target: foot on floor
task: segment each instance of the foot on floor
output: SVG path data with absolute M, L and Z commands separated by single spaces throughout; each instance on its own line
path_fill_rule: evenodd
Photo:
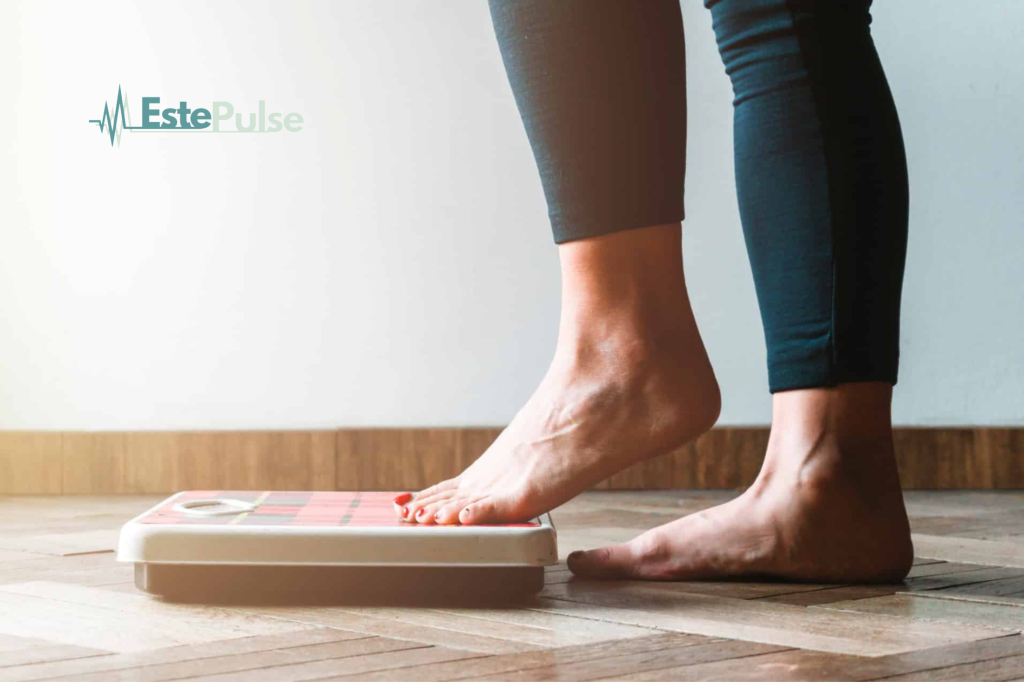
M 809 436 L 806 422 L 792 429 L 774 427 L 764 465 L 756 482 L 739 497 L 727 503 L 657 527 L 624 544 L 571 554 L 567 562 L 574 574 L 591 577 L 648 580 L 701 580 L 742 577 L 767 577 L 808 582 L 898 582 L 905 577 L 914 559 L 910 531 L 896 469 L 891 436 L 884 427 L 880 435 L 837 434 L 828 426 Z

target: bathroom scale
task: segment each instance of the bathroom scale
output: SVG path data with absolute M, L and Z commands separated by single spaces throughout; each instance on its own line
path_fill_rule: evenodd
M 179 492 L 125 524 L 120 533 L 117 561 L 135 564 L 135 585 L 141 590 L 173 601 L 246 602 L 378 603 L 491 601 L 528 596 L 543 588 L 545 566 L 557 563 L 557 535 L 548 514 L 523 523 L 492 525 L 442 526 L 411 523 L 399 519 L 393 507 L 394 492 L 257 491 L 196 491 Z

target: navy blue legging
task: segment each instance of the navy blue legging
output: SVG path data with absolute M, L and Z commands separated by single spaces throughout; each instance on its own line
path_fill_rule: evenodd
M 908 193 L 905 153 L 897 113 L 870 32 L 870 0 L 704 0 L 712 14 L 718 47 L 733 86 L 735 171 L 740 212 L 767 343 L 771 392 L 859 381 L 897 382 L 900 301 L 907 239 Z M 557 243 L 682 220 L 686 143 L 686 94 L 684 34 L 678 0 L 489 0 L 503 61 L 537 162 Z

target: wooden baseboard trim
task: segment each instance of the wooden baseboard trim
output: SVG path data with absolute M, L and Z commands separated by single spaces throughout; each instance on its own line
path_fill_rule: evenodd
M 58 494 L 163 493 L 186 489 L 339 489 L 362 490 L 383 489 L 414 490 L 455 475 L 475 459 L 500 434 L 501 428 L 432 428 L 358 429 L 313 431 L 113 432 L 32 432 L 0 431 L 0 494 Z M 1024 489 L 1024 428 L 897 428 L 896 446 L 903 487 L 935 489 Z M 633 466 L 596 487 L 603 489 L 735 488 L 749 485 L 759 471 L 769 432 L 766 427 L 725 427 L 714 429 L 695 441 L 665 456 Z

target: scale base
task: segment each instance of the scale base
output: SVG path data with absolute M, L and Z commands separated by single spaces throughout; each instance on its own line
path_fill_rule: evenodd
M 135 584 L 139 589 L 170 601 L 182 602 L 265 604 L 454 605 L 481 606 L 526 601 L 544 587 L 544 567 L 526 567 L 354 566 L 202 565 L 135 563 Z

